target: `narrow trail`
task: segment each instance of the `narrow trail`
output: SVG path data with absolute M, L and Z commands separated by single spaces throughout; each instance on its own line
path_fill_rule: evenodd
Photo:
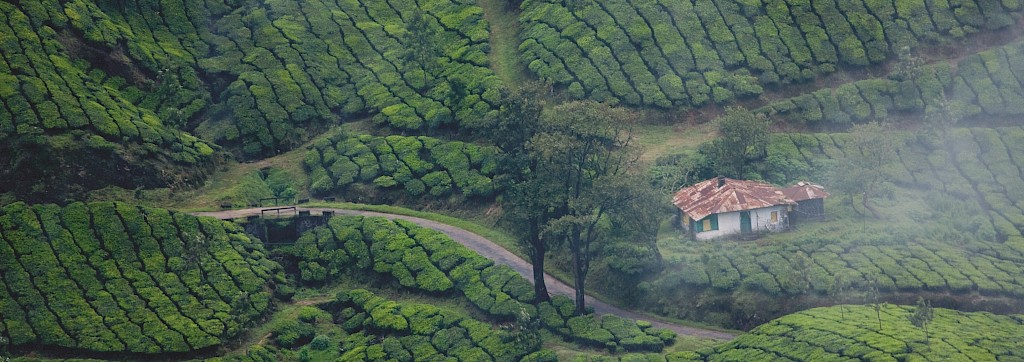
M 510 266 L 528 280 L 532 282 L 532 269 L 530 264 L 497 244 L 481 236 L 460 228 L 434 221 L 416 217 L 367 211 L 329 208 L 311 208 L 297 207 L 297 211 L 308 211 L 312 214 L 319 214 L 325 211 L 331 211 L 338 215 L 350 215 L 373 216 L 405 220 L 444 233 L 459 243 L 496 262 Z M 735 335 L 725 332 L 680 325 L 654 318 L 650 316 L 613 306 L 587 294 L 588 303 L 598 315 L 610 314 L 630 319 L 651 321 L 655 327 L 669 329 L 681 335 L 707 338 L 725 341 L 733 339 Z M 196 212 L 191 214 L 198 216 L 205 216 L 228 220 L 261 214 L 262 208 L 251 208 L 208 212 Z M 545 273 L 545 280 L 550 294 L 573 297 L 575 292 L 572 287 Z

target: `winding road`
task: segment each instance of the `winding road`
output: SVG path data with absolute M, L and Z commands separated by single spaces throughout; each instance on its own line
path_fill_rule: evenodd
M 337 215 L 350 215 L 373 216 L 405 220 L 446 234 L 459 243 L 496 262 L 508 265 L 532 283 L 532 265 L 497 244 L 481 236 L 460 228 L 438 222 L 417 217 L 368 211 L 328 208 L 314 208 L 296 207 L 296 211 L 308 211 L 314 215 L 321 214 L 325 211 L 333 212 Z M 685 326 L 655 319 L 650 316 L 613 306 L 587 294 L 588 303 L 598 315 L 609 314 L 636 320 L 649 320 L 656 327 L 670 329 L 681 335 L 692 336 L 725 341 L 733 339 L 735 335 L 720 331 Z M 213 217 L 226 220 L 261 215 L 262 211 L 270 208 L 249 208 L 207 212 L 194 212 L 193 215 Z M 545 273 L 545 280 L 549 293 L 574 297 L 575 292 L 573 288 Z

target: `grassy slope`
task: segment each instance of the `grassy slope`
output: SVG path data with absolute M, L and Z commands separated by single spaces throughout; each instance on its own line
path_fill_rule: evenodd
M 513 87 L 526 81 L 530 76 L 525 66 L 521 63 L 518 48 L 520 43 L 519 36 L 520 27 L 518 20 L 518 10 L 511 10 L 505 1 L 499 0 L 481 0 L 476 3 L 484 10 L 484 15 L 490 26 L 490 50 L 489 59 L 493 70 L 506 86 Z

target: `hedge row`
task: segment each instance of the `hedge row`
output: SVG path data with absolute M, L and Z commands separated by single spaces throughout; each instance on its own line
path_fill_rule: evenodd
M 567 297 L 559 295 L 554 297 L 548 302 L 544 302 L 538 305 L 538 313 L 543 326 L 560 335 L 565 339 L 586 346 L 601 348 L 606 348 L 611 352 L 627 351 L 632 352 L 644 351 L 651 352 L 661 352 L 665 346 L 674 343 L 677 333 L 664 329 L 652 328 L 651 322 L 641 321 L 633 321 L 612 315 L 605 315 L 599 318 L 592 314 L 577 316 L 574 302 Z
M 186 352 L 217 345 L 239 332 L 270 308 L 269 282 L 281 268 L 266 257 L 261 244 L 253 242 L 233 224 L 156 209 L 105 202 L 88 204 L 74 203 L 67 206 L 11 204 L 0 209 L 0 311 L 3 321 L 0 331 L 15 346 L 34 345 L 77 348 L 96 352 Z
M 1013 15 L 1021 11 L 1020 1 L 947 1 L 921 0 L 896 2 L 816 0 L 785 1 L 781 0 L 667 2 L 659 0 L 624 0 L 593 2 L 565 2 L 545 0 L 523 1 L 519 20 L 523 29 L 520 49 L 529 68 L 542 78 L 566 87 L 572 96 L 635 105 L 692 106 L 761 94 L 761 85 L 809 81 L 819 75 L 834 72 L 840 65 L 861 66 L 884 62 L 902 48 L 916 48 L 919 44 L 946 41 L 984 30 L 1002 29 L 1014 24 Z
M 90 64 L 71 55 L 59 41 L 60 27 L 70 20 L 73 24 L 82 19 L 65 16 L 59 4 L 42 2 L 56 9 L 32 6 L 20 7 L 0 1 L 0 104 L 0 139 L 19 137 L 46 136 L 58 149 L 65 142 L 81 142 L 94 149 L 126 149 L 141 158 L 165 158 L 173 162 L 186 165 L 199 164 L 209 159 L 214 150 L 210 145 L 190 135 L 166 126 L 152 110 L 132 103 L 130 98 L 111 85 L 103 72 L 91 68 Z M 67 14 L 76 14 L 71 10 L 88 3 L 80 0 L 65 4 Z
M 288 1 L 270 0 L 253 7 L 239 9 L 215 22 L 213 46 L 217 55 L 199 60 L 199 66 L 205 71 L 232 78 L 222 96 L 233 117 L 238 132 L 225 134 L 225 141 L 242 143 L 244 152 L 255 155 L 293 146 L 307 139 L 303 125 L 322 125 L 344 116 L 373 113 L 375 122 L 397 128 L 415 130 L 476 121 L 492 111 L 498 80 L 488 68 L 487 24 L 479 7 L 467 3 L 438 0 L 418 2 L 408 0 L 356 2 L 313 1 L 300 4 Z M 406 23 L 417 12 L 423 13 L 433 38 L 424 46 L 436 48 L 437 54 L 428 54 L 428 64 L 421 65 L 401 55 L 414 44 L 405 44 L 407 37 Z
M 455 193 L 469 197 L 473 196 L 488 197 L 495 192 L 491 179 L 496 169 L 496 150 L 491 147 L 484 147 L 458 141 L 447 142 L 428 137 L 396 136 L 379 137 L 364 135 L 356 137 L 337 137 L 321 141 L 308 151 L 304 163 L 311 180 L 310 192 L 315 195 L 324 195 L 343 192 L 354 184 L 370 185 L 386 190 L 402 188 L 411 196 L 429 195 L 437 197 Z
M 331 308 L 337 310 L 334 317 L 349 335 L 342 338 L 342 360 L 429 360 L 451 358 L 461 361 L 518 361 L 524 356 L 537 350 L 539 344 L 522 343 L 514 338 L 509 338 L 509 332 L 496 329 L 489 324 L 465 316 L 459 313 L 428 304 L 404 303 L 385 299 L 365 290 L 358 289 L 339 293 L 336 301 Z
M 835 128 L 841 128 L 849 124 L 886 119 L 892 114 L 901 112 L 946 111 L 958 118 L 1005 116 L 1018 116 L 1024 113 L 1024 42 L 1013 44 L 986 51 L 966 57 L 955 64 L 943 63 L 923 67 L 914 74 L 897 77 L 870 79 L 845 84 L 836 88 L 825 89 L 774 102 L 756 111 L 776 118 L 794 123 Z M 948 110 L 942 110 L 940 102 L 946 99 Z
M 202 134 L 205 138 L 236 147 L 246 156 L 265 156 L 296 146 L 310 137 L 309 128 L 318 129 L 343 117 L 374 114 L 377 121 L 393 127 L 413 130 L 476 122 L 494 112 L 492 104 L 496 99 L 499 80 L 488 67 L 488 26 L 478 5 L 450 0 L 370 2 L 317 1 L 301 3 L 271 0 L 249 6 L 221 0 L 143 0 L 112 3 L 77 0 L 60 3 L 50 0 L 28 4 L 4 2 L 4 12 L 18 14 L 14 20 L 4 19 L 12 27 L 29 25 L 28 33 L 42 33 L 45 53 L 40 59 L 69 52 L 90 62 L 99 83 L 86 85 L 99 96 L 75 90 L 75 78 L 60 87 L 49 87 L 55 102 L 42 103 L 41 126 L 56 127 L 62 117 L 48 117 L 59 112 L 69 122 L 82 120 L 114 130 L 110 125 L 129 121 L 119 113 L 142 113 L 135 118 L 149 117 Z M 418 13 L 423 14 L 428 32 L 426 64 L 421 65 L 403 55 L 411 45 L 406 23 Z M 14 38 L 13 46 L 4 49 L 8 59 L 27 64 L 32 49 L 22 49 Z M 69 97 L 82 99 L 75 112 L 90 116 L 69 119 L 61 102 Z M 103 108 L 114 109 L 113 121 L 102 119 Z M 40 40 L 22 39 L 22 46 L 40 44 Z M 24 30 L 9 30 L 2 33 L 21 36 Z M 55 42 L 57 33 L 66 34 L 64 43 Z M 118 111 L 127 106 L 131 112 Z
M 329 219 L 327 227 L 320 227 L 303 234 L 295 244 L 279 251 L 299 267 L 301 282 L 317 284 L 330 280 L 349 270 L 370 270 L 394 276 L 402 286 L 433 293 L 449 293 L 455 291 L 466 296 L 471 303 L 489 315 L 505 319 L 516 319 L 520 314 L 535 315 L 537 310 L 530 303 L 535 299 L 532 285 L 508 266 L 498 265 L 456 242 L 441 232 L 421 227 L 410 222 L 398 220 L 393 221 L 378 217 L 336 216 Z
M 913 325 L 910 320 L 916 307 L 883 304 L 877 312 L 872 306 L 846 305 L 824 308 L 816 308 L 785 316 L 758 327 L 726 344 L 696 353 L 677 354 L 675 361 L 750 361 L 754 360 L 831 361 L 897 361 L 910 360 L 933 361 L 962 360 L 1014 360 L 1022 358 L 1020 348 L 1024 343 L 1024 317 L 996 315 L 982 312 L 968 313 L 936 307 L 926 336 L 924 330 Z

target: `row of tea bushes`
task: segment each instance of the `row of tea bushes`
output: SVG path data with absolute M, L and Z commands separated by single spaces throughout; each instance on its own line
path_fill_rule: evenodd
M 233 224 L 159 209 L 104 202 L 87 204 L 74 203 L 67 206 L 11 204 L 0 209 L 0 307 L 3 323 L 0 331 L 15 346 L 34 345 L 75 348 L 99 352 L 187 352 L 218 345 L 235 336 L 270 308 L 271 298 L 268 289 L 281 270 L 278 264 L 268 259 L 261 244 L 252 240 Z

